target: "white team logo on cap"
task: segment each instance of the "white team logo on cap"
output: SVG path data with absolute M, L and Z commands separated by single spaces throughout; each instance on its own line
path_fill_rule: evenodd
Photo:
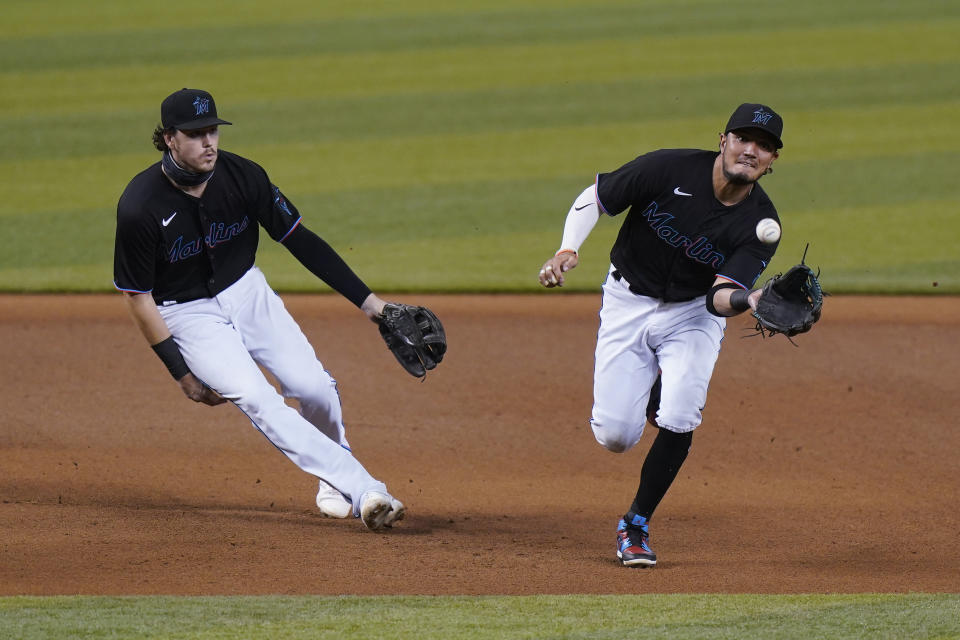
M 193 102 L 193 107 L 194 105 L 196 111 L 195 115 L 199 116 L 205 114 L 209 112 L 209 99 L 198 96 Z
M 766 125 L 773 114 L 765 112 L 762 108 L 753 112 L 754 116 L 753 123 L 758 123 Z

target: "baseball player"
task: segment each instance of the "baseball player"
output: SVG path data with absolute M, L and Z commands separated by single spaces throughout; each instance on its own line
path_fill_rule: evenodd
M 763 104 L 742 104 L 733 112 L 719 140 L 719 152 L 693 149 L 662 149 L 642 155 L 613 172 L 600 174 L 575 200 L 566 218 L 560 250 L 539 270 L 539 283 L 548 288 L 564 285 L 565 273 L 578 265 L 578 250 L 603 213 L 613 216 L 629 209 L 610 254 L 611 264 L 602 289 L 602 304 L 595 356 L 594 395 L 591 424 L 596 440 L 612 452 L 625 452 L 640 441 L 653 388 L 661 397 L 652 401 L 650 419 L 659 429 L 641 468 L 639 487 L 632 503 L 618 523 L 616 555 L 628 567 L 653 567 L 658 559 L 649 544 L 649 521 L 688 455 L 694 430 L 701 422 L 709 384 L 725 330 L 725 319 L 755 307 L 761 291 L 750 290 L 776 251 L 777 242 L 763 243 L 756 234 L 757 224 L 767 217 L 779 222 L 775 208 L 757 181 L 770 172 L 782 146 L 782 118 Z
M 372 531 L 389 527 L 404 516 L 404 506 L 356 460 L 346 438 L 336 383 L 316 357 L 309 342 L 254 263 L 260 227 L 289 250 L 305 267 L 377 322 L 386 301 L 374 295 L 327 243 L 303 226 L 299 212 L 255 162 L 219 149 L 219 126 L 232 124 L 219 118 L 213 97 L 207 91 L 185 88 L 168 96 L 161 104 L 161 121 L 152 138 L 163 158 L 132 178 L 118 202 L 113 285 L 120 290 L 138 328 L 189 399 L 213 406 L 230 400 L 268 440 L 303 470 L 320 479 L 316 503 L 323 516 L 343 518 L 354 514 Z M 279 383 L 282 395 L 268 382 L 260 367 L 269 371 Z M 283 398 L 296 398 L 300 411 L 287 405 Z

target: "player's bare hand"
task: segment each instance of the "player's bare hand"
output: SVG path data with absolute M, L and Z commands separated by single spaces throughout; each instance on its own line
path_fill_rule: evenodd
M 191 373 L 189 373 L 178 381 L 182 390 L 187 397 L 194 401 L 212 406 L 218 405 L 227 401 L 216 392 L 205 385 Z
M 368 318 L 375 323 L 379 323 L 381 318 L 386 301 L 380 298 L 373 293 L 370 293 L 361 305 L 360 309 Z
M 564 285 L 564 273 L 576 267 L 578 263 L 578 255 L 571 251 L 564 251 L 545 262 L 539 273 L 538 279 L 541 285 L 548 288 L 558 287 Z
M 752 311 L 756 311 L 758 302 L 760 298 L 762 293 L 762 288 L 754 291 L 748 296 L 747 300 L 750 307 Z

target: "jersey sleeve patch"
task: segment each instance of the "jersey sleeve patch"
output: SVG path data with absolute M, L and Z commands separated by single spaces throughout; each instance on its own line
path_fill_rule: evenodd
M 296 207 L 286 197 L 277 186 L 270 184 L 270 203 L 266 210 L 261 210 L 260 217 L 260 222 L 273 240 L 280 242 L 286 238 L 299 224 L 301 217 Z

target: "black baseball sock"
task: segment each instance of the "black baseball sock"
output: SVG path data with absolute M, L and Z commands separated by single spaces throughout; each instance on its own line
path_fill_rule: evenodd
M 650 519 L 657 506 L 676 477 L 691 447 L 693 432 L 677 433 L 661 427 L 642 466 L 640 483 L 630 512 Z

